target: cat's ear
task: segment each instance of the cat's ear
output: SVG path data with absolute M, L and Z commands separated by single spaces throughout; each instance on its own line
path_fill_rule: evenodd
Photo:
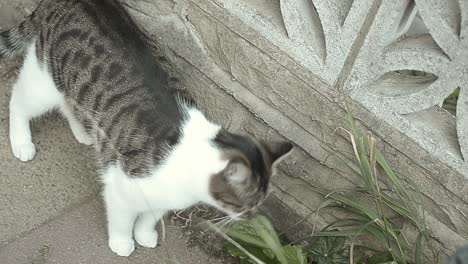
M 291 153 L 293 149 L 293 144 L 289 142 L 285 141 L 273 141 L 269 142 L 265 141 L 262 141 L 262 145 L 263 145 L 268 155 L 270 156 L 270 160 L 273 165 L 277 164 L 281 161 Z
M 245 182 L 251 175 L 251 171 L 249 168 L 249 166 L 245 160 L 241 158 L 232 158 L 222 172 L 223 175 L 225 179 L 229 182 L 233 184 L 241 184 Z

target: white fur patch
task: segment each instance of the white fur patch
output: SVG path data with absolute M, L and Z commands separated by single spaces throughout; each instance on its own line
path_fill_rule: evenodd
M 188 118 L 182 129 L 182 136 L 179 144 L 174 147 L 161 165 L 154 169 L 149 177 L 143 178 L 128 178 L 118 164 L 109 167 L 102 177 L 105 185 L 104 196 L 108 208 L 109 241 L 119 241 L 119 245 L 123 244 L 122 239 L 130 241 L 132 237 L 131 231 L 138 215 L 144 214 L 148 217 L 154 216 L 156 221 L 142 220 L 153 226 L 141 227 L 141 222 L 137 222 L 135 230 L 135 237 L 141 245 L 153 247 L 157 240 L 157 233 L 153 232 L 155 223 L 166 211 L 185 208 L 200 202 L 207 203 L 216 206 L 214 200 L 211 196 L 209 190 L 211 177 L 225 168 L 227 164 L 227 160 L 222 160 L 221 151 L 213 145 L 212 140 L 221 128 L 209 122 L 200 111 L 191 108 L 187 113 Z M 124 256 L 129 246 L 116 253 Z M 110 244 L 111 248 L 115 251 L 115 246 Z M 125 226 L 121 223 L 129 224 L 132 226 Z M 122 233 L 126 233 L 123 238 Z
M 30 120 L 37 117 L 56 108 L 60 109 L 69 122 L 70 126 L 75 137 L 80 143 L 91 145 L 92 140 L 85 132 L 84 128 L 76 119 L 66 105 L 63 95 L 58 91 L 46 64 L 40 63 L 37 57 L 35 44 L 32 44 L 28 49 L 17 80 L 14 86 L 10 103 L 10 140 L 13 153 L 17 158 L 24 162 L 28 161 L 33 159 L 36 153 L 35 146 L 32 142 L 30 127 Z
M 35 147 L 32 142 L 30 128 L 29 124 L 30 120 L 47 112 L 60 105 L 63 101 L 63 96 L 58 92 L 52 79 L 45 66 L 40 64 L 37 58 L 35 45 L 33 43 L 28 50 L 22 67 L 20 71 L 18 79 L 14 86 L 10 103 L 10 140 L 12 149 L 15 156 L 24 162 L 33 159 L 35 155 Z

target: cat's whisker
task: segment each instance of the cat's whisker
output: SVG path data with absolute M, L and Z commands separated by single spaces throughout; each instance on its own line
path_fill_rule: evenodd
M 219 226 L 221 227 L 218 228 L 223 229 L 235 220 L 231 218 L 228 218 L 226 222 Z
M 222 226 L 223 225 L 231 219 L 228 218 L 226 218 L 219 221 L 213 223 L 220 226 Z M 211 222 L 213 222 L 212 220 Z
M 228 218 L 230 217 L 226 215 L 226 216 L 219 217 L 211 219 L 209 220 L 212 221 L 215 222 L 213 221 L 223 220 Z
M 160 222 L 161 220 L 161 233 L 162 241 L 165 242 L 166 236 L 166 228 L 164 218 L 164 216 L 162 216 Z

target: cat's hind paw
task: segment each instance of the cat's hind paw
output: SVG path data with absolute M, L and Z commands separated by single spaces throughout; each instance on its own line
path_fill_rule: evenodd
M 127 257 L 131 255 L 135 248 L 134 245 L 134 241 L 131 239 L 110 239 L 109 242 L 109 246 L 113 252 L 117 254 L 119 256 Z
M 140 245 L 144 247 L 150 248 L 154 248 L 157 246 L 158 240 L 158 234 L 156 230 L 146 231 L 142 231 L 136 230 L 135 233 L 135 239 L 138 243 Z

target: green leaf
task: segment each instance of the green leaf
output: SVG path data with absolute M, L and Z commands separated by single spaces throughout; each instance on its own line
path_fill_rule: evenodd
M 263 216 L 259 216 L 251 220 L 239 222 L 226 230 L 225 233 L 237 242 L 245 247 L 249 246 L 253 247 L 260 248 L 262 252 L 261 255 L 270 259 L 270 263 L 273 257 L 278 260 L 280 264 L 288 264 L 283 252 L 281 243 L 278 235 L 268 219 Z
M 237 241 L 242 241 L 240 242 L 245 243 L 257 246 L 262 248 L 266 247 L 265 243 L 262 239 L 257 233 L 254 225 L 250 225 L 249 223 L 245 222 L 238 222 L 231 227 L 223 231 L 227 234 L 227 235 Z
M 302 247 L 298 246 L 291 246 L 287 245 L 282 247 L 282 251 L 284 252 L 284 255 L 288 264 L 307 264 L 307 258 L 304 253 Z
M 342 195 L 336 194 L 332 194 L 328 196 L 347 205 L 351 207 L 360 211 L 369 217 L 369 219 L 373 220 L 378 218 L 378 214 L 372 209 L 364 205 L 354 201 Z
M 266 263 L 279 264 L 281 263 L 277 262 L 274 262 L 273 258 L 270 258 L 270 256 L 266 255 L 263 248 L 261 248 L 245 244 L 241 244 L 243 248 L 256 257 L 260 260 Z M 225 243 L 225 248 L 230 255 L 234 257 L 237 257 L 248 262 L 249 263 L 255 264 L 257 263 L 249 258 L 251 257 L 248 256 L 243 252 L 235 246 L 228 242 Z
M 422 251 L 421 246 L 422 248 L 422 233 L 419 233 L 416 240 L 416 245 L 414 255 L 415 253 L 415 264 L 421 264 L 423 263 L 422 253 L 423 255 Z
M 354 228 L 352 229 L 343 230 L 329 231 L 323 231 L 317 232 L 313 235 L 315 236 L 322 237 L 349 237 L 353 236 L 357 234 L 359 230 L 359 228 Z
M 345 244 L 346 239 L 339 237 L 318 237 L 313 244 L 306 248 L 306 250 L 310 256 L 314 263 L 325 264 L 348 264 L 347 247 Z
M 282 264 L 288 264 L 285 256 L 284 255 L 283 250 L 281 250 L 281 244 L 278 236 L 276 232 L 267 218 L 263 216 L 259 216 L 253 220 L 252 220 L 256 227 L 256 230 L 258 234 L 264 242 L 267 248 L 273 251 L 278 259 Z
M 393 261 L 393 258 L 391 253 L 387 251 L 385 252 L 377 252 L 370 256 L 369 256 L 365 262 L 367 264 L 380 264 L 389 262 Z

